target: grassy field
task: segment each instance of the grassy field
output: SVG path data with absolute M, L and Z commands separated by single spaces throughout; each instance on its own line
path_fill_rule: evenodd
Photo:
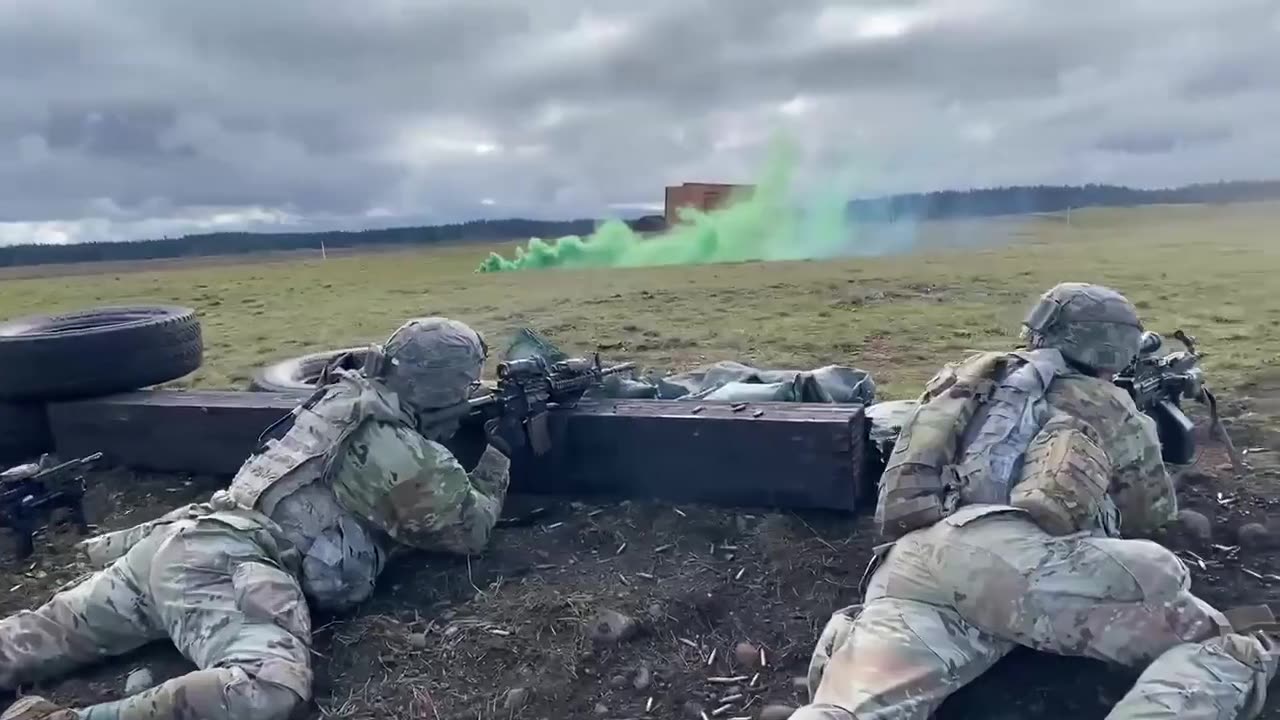
M 922 225 L 920 254 L 876 259 L 611 271 L 472 274 L 486 248 L 468 247 L 231 265 L 193 260 L 188 268 L 94 268 L 97 274 L 29 279 L 0 278 L 0 318 L 119 301 L 181 302 L 200 310 L 207 344 L 206 366 L 186 382 L 204 387 L 242 387 L 253 369 L 268 360 L 383 338 L 406 316 L 438 312 L 470 321 L 500 346 L 502 337 L 524 323 L 534 324 L 570 348 L 640 361 L 659 371 L 730 357 L 773 366 L 809 367 L 836 361 L 873 371 L 885 398 L 913 395 L 938 364 L 971 348 L 1010 347 L 1027 304 L 1056 281 L 1087 280 L 1112 284 L 1134 298 L 1155 330 L 1183 328 L 1203 340 L 1210 376 L 1228 393 L 1254 396 L 1231 409 L 1255 413 L 1252 422 L 1230 425 L 1251 466 L 1243 478 L 1231 476 L 1222 448 L 1205 446 L 1201 462 L 1178 471 L 1180 506 L 1203 513 L 1212 536 L 1171 535 L 1161 540 L 1186 558 L 1194 593 L 1219 608 L 1261 603 L 1280 607 L 1280 557 L 1272 545 L 1245 542 L 1245 523 L 1280 529 L 1280 432 L 1274 431 L 1280 414 L 1280 300 L 1273 291 L 1280 255 L 1270 238 L 1280 214 L 1280 204 L 1091 211 L 1052 216 Z M 806 702 L 794 678 L 805 675 L 815 640 L 831 612 L 858 600 L 858 581 L 878 539 L 869 513 L 846 516 L 666 503 L 640 497 L 624 503 L 540 497 L 541 519 L 500 528 L 486 551 L 470 559 L 411 554 L 389 564 L 373 597 L 353 615 L 317 624 L 315 703 L 306 718 L 445 717 L 637 717 L 688 720 L 738 697 L 740 716 L 759 717 L 763 706 Z M 1102 717 L 1134 682 L 1131 674 L 1074 658 L 1015 652 L 943 704 L 937 720 L 988 716 L 998 706 L 1001 718 Z M 90 521 L 115 530 L 207 496 L 226 479 L 153 475 L 116 468 L 90 478 L 86 503 Z M 117 662 L 100 664 L 33 690 L 73 706 L 119 698 L 130 670 L 146 666 L 160 682 L 189 671 L 192 665 L 171 647 L 158 642 Z M 35 606 L 83 568 L 72 559 L 78 535 L 63 531 L 29 560 L 14 562 L 0 544 L 0 615 Z M 598 644 L 589 639 L 601 609 L 638 619 L 644 631 L 627 642 Z M 742 661 L 734 650 L 746 640 L 769 652 L 766 668 Z M 751 682 L 728 689 L 707 679 L 740 673 Z M 513 712 L 504 707 L 518 688 L 529 705 Z M 1261 718 L 1280 718 L 1280 702 L 1271 696 Z
M 472 271 L 488 248 L 469 246 L 282 262 L 218 265 L 0 281 L 0 318 L 130 300 L 176 302 L 196 307 L 202 319 L 207 349 L 205 367 L 182 383 L 205 388 L 241 388 L 257 365 L 300 353 L 383 339 L 406 316 L 441 313 L 471 322 L 499 347 L 513 329 L 528 322 L 575 351 L 601 350 L 604 357 L 634 359 L 659 372 L 726 358 L 776 366 L 811 367 L 835 361 L 872 370 L 885 398 L 912 395 L 940 362 L 972 348 L 1005 347 L 1014 339 L 1024 308 L 1043 290 L 1061 279 L 1103 282 L 1122 290 L 1138 303 L 1150 328 L 1168 332 L 1179 326 L 1200 338 L 1210 356 L 1205 363 L 1219 386 L 1230 389 L 1270 379 L 1280 361 L 1279 248 L 1274 241 L 1280 203 L 1075 211 L 1070 218 L 1046 216 L 924 223 L 919 228 L 921 251 L 886 258 L 602 271 L 539 271 L 479 276 Z

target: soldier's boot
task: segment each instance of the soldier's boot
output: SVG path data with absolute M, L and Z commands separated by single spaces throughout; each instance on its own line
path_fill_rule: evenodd
M 55 704 L 39 696 L 29 695 L 19 699 L 0 715 L 0 720 L 77 720 L 77 714 L 72 710 Z
M 877 598 L 836 613 L 822 633 L 810 667 L 811 702 L 792 713 L 791 720 L 927 720 L 949 695 L 978 677 L 1012 649 L 1013 644 L 984 633 L 947 608 L 909 600 Z
M 1266 606 L 1251 606 L 1224 611 L 1231 625 L 1230 631 L 1204 641 L 1184 643 L 1172 648 L 1156 659 L 1141 675 L 1133 687 L 1108 715 L 1106 720 L 1219 720 L 1223 718 L 1250 720 L 1261 713 L 1265 705 L 1268 686 L 1275 676 L 1280 659 L 1280 627 Z

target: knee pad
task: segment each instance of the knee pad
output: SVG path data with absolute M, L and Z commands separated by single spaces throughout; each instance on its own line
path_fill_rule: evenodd
M 859 604 L 841 609 L 832 615 L 821 634 L 811 659 L 807 675 L 809 697 L 812 698 L 822 678 L 823 673 L 832 656 L 845 642 L 852 630 L 855 619 L 861 608 Z
M 809 705 L 799 708 L 789 716 L 789 720 L 856 720 L 855 716 L 847 710 L 833 705 L 823 704 L 821 705 Z
M 297 706 L 303 702 L 303 698 L 287 687 L 251 676 L 237 669 L 239 676 L 236 681 L 226 686 L 226 695 L 228 715 L 239 720 L 288 720 Z
M 171 681 L 152 691 L 160 693 L 167 702 L 159 703 L 164 711 L 172 713 L 174 717 L 196 717 L 224 720 L 288 720 L 294 711 L 305 700 L 300 695 L 282 685 L 264 680 L 251 674 L 241 667 L 230 666 L 197 671 Z

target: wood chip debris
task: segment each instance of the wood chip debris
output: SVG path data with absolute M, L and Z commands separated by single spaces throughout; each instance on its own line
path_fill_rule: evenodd
M 767 667 L 766 655 L 763 647 L 761 647 L 759 651 L 759 655 L 760 663 L 761 667 Z M 753 685 L 754 683 L 754 678 L 753 679 Z
M 627 547 L 628 543 L 624 541 L 617 549 L 614 554 L 619 555 L 623 553 Z
M 737 581 L 741 580 L 747 568 L 743 567 L 738 570 L 733 579 Z
M 670 544 L 664 544 L 653 549 L 654 554 L 664 552 L 674 546 Z
M 717 656 L 718 648 L 713 648 L 706 661 L 706 665 L 709 666 L 713 665 L 715 660 Z
M 673 508 L 674 512 L 682 517 L 687 517 L 687 514 L 678 508 Z
M 1205 570 L 1206 566 L 1205 561 L 1200 556 L 1193 552 L 1189 550 L 1185 550 L 1184 553 L 1189 556 L 1192 560 L 1194 562 L 1199 566 L 1201 570 Z
M 649 713 L 653 709 L 654 703 L 654 698 L 650 695 L 647 699 L 644 712 Z
M 678 638 L 679 642 L 688 646 L 696 650 L 700 650 L 699 645 L 693 641 L 685 638 Z
M 756 687 L 759 679 L 759 673 L 755 673 L 750 679 L 748 686 L 751 687 Z
M 655 578 L 652 574 L 641 572 L 636 572 L 636 576 L 649 580 L 653 580 Z
M 543 527 L 544 531 L 550 531 L 562 526 L 565 523 L 561 522 L 557 522 Z
M 733 706 L 729 704 L 725 704 L 713 710 L 711 714 L 714 718 L 725 714 L 732 710 Z
M 733 693 L 735 694 L 728 695 L 719 699 L 720 704 L 730 703 L 742 700 L 746 696 L 741 693 Z

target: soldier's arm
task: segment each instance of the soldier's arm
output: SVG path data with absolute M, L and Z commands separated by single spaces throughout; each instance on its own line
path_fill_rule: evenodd
M 334 468 L 333 485 L 340 503 L 359 516 L 363 512 L 397 543 L 423 550 L 471 554 L 480 553 L 488 543 L 490 532 L 498 520 L 507 489 L 507 458 L 487 447 L 476 468 L 469 474 L 449 449 L 409 428 L 385 423 L 371 423 L 352 435 L 348 448 Z M 385 493 L 377 488 L 389 486 Z
M 1165 524 L 1173 521 L 1178 511 L 1176 493 L 1171 479 L 1163 462 L 1155 422 L 1144 413 L 1134 412 L 1126 428 L 1126 451 L 1115 469 L 1110 493 L 1121 514 L 1122 532 L 1125 536 L 1149 536 Z
M 454 496 L 456 504 L 453 512 L 442 512 L 439 525 L 428 534 L 436 548 L 428 548 L 469 555 L 480 554 L 488 544 L 491 532 L 500 516 L 509 484 L 509 460 L 491 445 L 485 449 L 475 469 L 465 474 L 462 467 L 450 453 L 449 461 L 437 466 L 443 471 L 442 478 L 447 494 Z M 461 492 L 448 492 L 449 485 L 466 483 Z M 442 452 L 449 453 L 442 446 L 436 445 Z
M 509 460 L 492 446 L 486 448 L 475 468 L 468 473 L 454 455 L 440 443 L 415 435 L 413 454 L 419 458 L 420 472 L 431 490 L 420 497 L 404 497 L 402 502 L 423 502 L 422 511 L 405 513 L 404 518 L 423 518 L 421 527 L 404 527 L 404 536 L 410 544 L 420 549 L 471 555 L 481 553 L 488 543 L 491 532 L 500 516 L 509 482 Z
M 1178 510 L 1176 497 L 1171 480 L 1164 466 L 1154 421 L 1139 410 L 1125 391 L 1106 381 L 1080 376 L 1055 381 L 1049 394 L 1049 404 L 1056 410 L 1089 422 L 1100 434 L 1103 447 L 1113 467 L 1109 495 L 1121 514 L 1121 533 L 1126 536 L 1150 536 L 1154 531 L 1174 518 Z

